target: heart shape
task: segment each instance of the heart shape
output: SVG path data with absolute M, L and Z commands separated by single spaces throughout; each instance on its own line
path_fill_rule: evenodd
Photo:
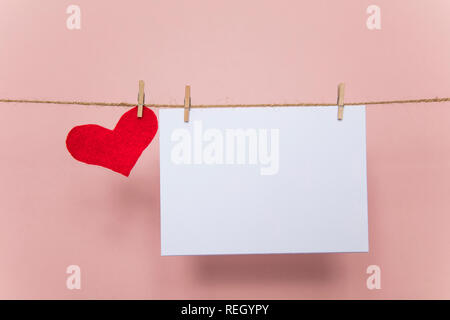
M 158 129 L 158 123 L 156 115 L 151 109 L 144 107 L 142 119 L 137 117 L 137 106 L 123 114 L 113 131 L 100 126 L 91 124 L 74 127 L 67 135 L 66 144 L 67 148 L 70 153 L 76 160 L 89 164 L 105 167 L 128 177 L 133 167 L 144 150 L 150 143 L 153 139 Z

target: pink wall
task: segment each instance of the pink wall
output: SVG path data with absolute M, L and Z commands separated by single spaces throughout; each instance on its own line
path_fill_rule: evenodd
M 129 179 L 104 169 L 79 163 L 65 149 L 65 135 L 75 125 L 91 123 L 112 127 L 125 109 L 117 107 L 88 107 L 27 104 L 0 104 L 0 298 L 144 298 L 363 298 L 450 298 L 450 104 L 369 106 L 367 114 L 370 254 L 346 254 L 168 257 L 160 257 L 158 136 L 143 154 Z M 336 101 L 336 83 L 346 82 L 346 101 L 450 96 L 450 4 L 449 0 L 293 1 L 190 0 L 180 1 L 64 1 L 2 0 L 0 4 L 0 97 L 136 102 L 138 79 L 146 80 L 147 103 L 182 103 L 185 83 L 192 84 L 193 103 L 232 103 L 318 101 Z M 69 4 L 79 4 L 82 11 L 82 30 L 67 30 L 65 10 Z M 371 31 L 366 28 L 366 9 L 371 3 L 381 6 L 382 30 Z M 80 265 L 82 272 L 82 290 L 66 289 L 66 267 L 71 264 Z M 381 290 L 367 290 L 366 285 L 366 267 L 372 264 L 381 266 Z

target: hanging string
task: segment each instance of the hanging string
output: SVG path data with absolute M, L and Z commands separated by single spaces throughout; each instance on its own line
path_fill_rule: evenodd
M 92 106 L 108 106 L 129 107 L 133 107 L 137 105 L 136 103 L 118 102 L 95 102 L 73 101 L 45 100 L 10 99 L 0 99 L 0 102 L 5 103 L 24 103 L 69 105 Z M 300 102 L 298 103 L 284 103 L 280 104 L 276 103 L 266 104 L 268 103 L 250 104 L 215 104 L 209 105 L 205 104 L 199 105 L 191 105 L 191 108 L 228 108 L 251 107 L 295 107 L 299 106 L 312 107 L 322 106 L 326 107 L 335 106 L 338 104 L 329 102 L 319 103 L 310 103 Z M 434 98 L 413 99 L 403 100 L 388 100 L 374 101 L 352 102 L 346 102 L 345 106 L 358 105 L 375 105 L 398 104 L 434 103 L 450 102 L 450 97 L 442 98 Z M 159 108 L 184 108 L 184 105 L 180 104 L 152 104 L 148 107 Z

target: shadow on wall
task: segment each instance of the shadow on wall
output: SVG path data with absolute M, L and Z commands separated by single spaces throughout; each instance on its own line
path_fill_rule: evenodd
M 328 283 L 341 276 L 339 265 L 339 257 L 335 254 L 268 254 L 266 255 L 237 255 L 215 256 L 200 256 L 193 258 L 193 269 L 195 272 L 195 276 L 199 282 L 213 282 L 217 284 L 223 282 L 230 283 L 240 283 L 249 284 L 259 282 L 264 278 L 264 283 L 273 282 L 301 282 Z

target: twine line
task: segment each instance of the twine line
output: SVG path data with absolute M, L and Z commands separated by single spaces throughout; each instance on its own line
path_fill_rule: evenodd
M 95 102 L 73 101 L 45 100 L 10 99 L 0 99 L 0 102 L 5 103 L 32 103 L 47 104 L 70 105 L 93 106 L 106 106 L 129 107 L 133 107 L 137 105 L 136 103 L 118 102 Z M 197 105 L 191 105 L 190 108 L 228 108 L 251 107 L 295 107 L 299 106 L 303 107 L 315 107 L 322 106 L 326 107 L 337 106 L 337 103 L 332 103 L 328 102 L 324 103 L 311 103 L 299 102 L 297 103 L 286 103 L 280 104 L 274 103 L 266 104 L 268 103 L 252 104 L 213 104 L 209 105 L 205 104 Z M 403 100 L 385 100 L 375 101 L 353 102 L 346 102 L 344 106 L 361 105 L 375 105 L 398 104 L 429 103 L 437 103 L 448 102 L 450 101 L 450 97 L 442 98 L 434 98 L 413 99 Z M 145 106 L 155 108 L 184 108 L 184 104 L 153 104 Z

